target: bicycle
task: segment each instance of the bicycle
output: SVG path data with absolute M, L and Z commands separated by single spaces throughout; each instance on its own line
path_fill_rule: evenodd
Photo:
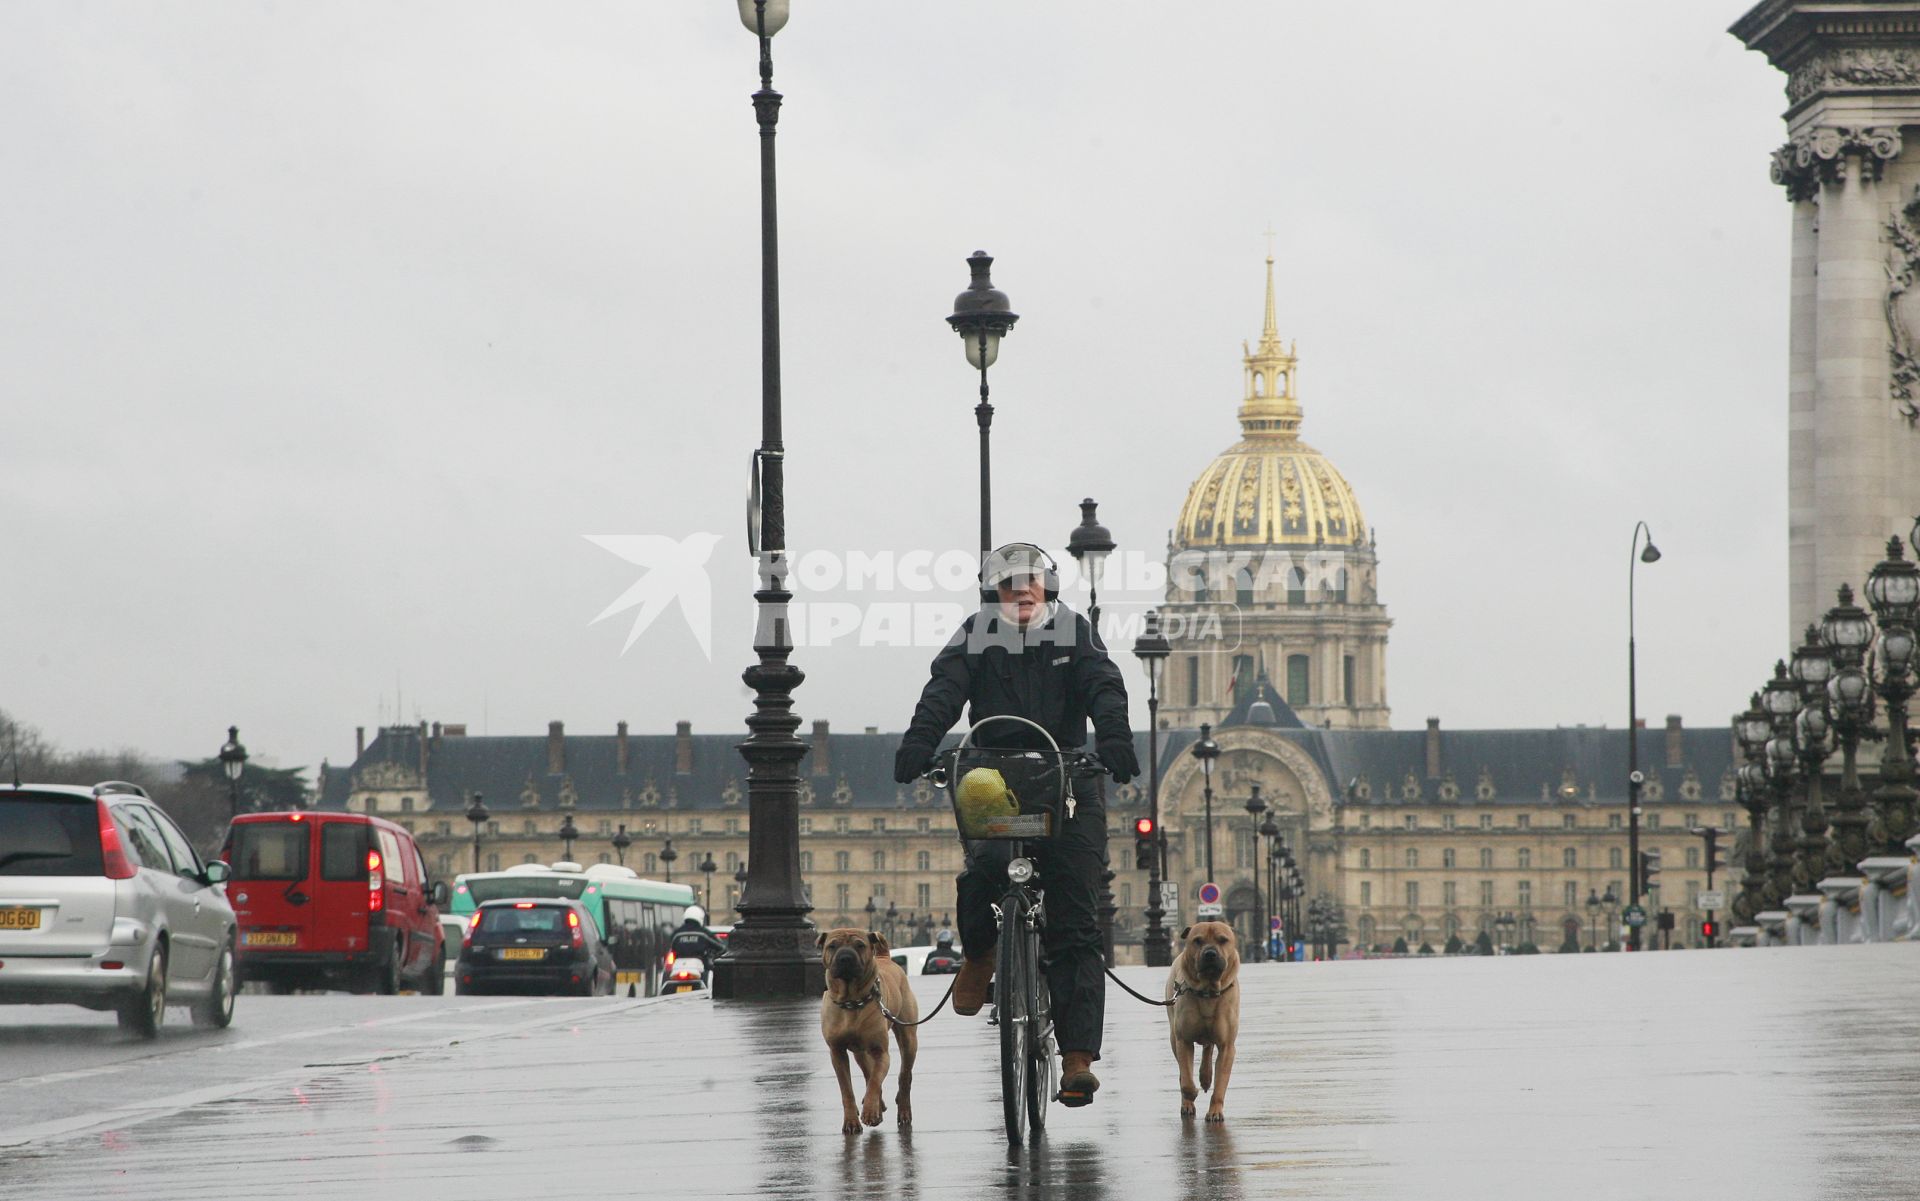
M 993 1000 L 999 1031 L 1003 1112 L 1009 1143 L 1017 1146 L 1044 1133 L 1047 1105 L 1056 1095 L 1059 1083 L 1050 993 L 1042 969 L 1042 939 L 1046 918 L 1044 891 L 1035 862 L 1022 854 L 1024 842 L 1048 842 L 1072 813 L 1071 776 L 1104 772 L 1096 757 L 1077 751 L 1062 752 L 1043 728 L 1025 718 L 992 715 L 970 727 L 958 746 L 945 752 L 926 776 L 950 795 L 962 840 L 1010 842 L 1009 890 L 993 908 L 998 935 Z M 971 741 L 981 728 L 993 722 L 1016 722 L 1037 731 L 1048 744 L 1048 750 L 1002 750 L 974 746 Z M 1006 798 L 996 803 L 979 795 L 963 796 L 970 776 L 982 770 L 997 773 Z

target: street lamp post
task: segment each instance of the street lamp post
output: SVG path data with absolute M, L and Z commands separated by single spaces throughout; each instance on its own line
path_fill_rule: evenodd
M 237 726 L 229 726 L 229 740 L 219 749 L 218 756 L 229 782 L 230 806 L 230 822 L 239 813 L 239 783 L 249 756 L 245 748 L 239 741 L 237 735 Z
M 1776 661 L 1774 675 L 1761 692 L 1762 707 L 1771 719 L 1772 733 L 1766 744 L 1766 759 L 1776 810 L 1770 841 L 1772 902 L 1778 906 L 1794 893 L 1793 858 L 1797 845 L 1793 796 L 1798 757 L 1793 735 L 1793 722 L 1800 706 L 1800 692 L 1788 675 L 1785 661 Z
M 1750 923 L 1768 907 L 1765 843 L 1765 821 L 1770 790 L 1765 763 L 1765 748 L 1771 734 L 1771 722 L 1760 706 L 1759 693 L 1753 693 L 1749 709 L 1734 719 L 1734 733 L 1745 759 L 1736 776 L 1737 799 L 1747 812 L 1749 829 L 1746 855 L 1743 861 L 1742 893 L 1732 908 L 1741 921 Z
M 749 874 L 745 862 L 735 871 L 733 878 L 736 884 L 735 903 L 734 907 L 737 911 L 745 901 L 746 887 Z
M 1826 683 L 1827 700 L 1842 759 L 1840 789 L 1832 818 L 1833 834 L 1828 857 L 1832 875 L 1852 875 L 1859 861 L 1869 855 L 1868 832 L 1870 821 L 1867 800 L 1859 779 L 1857 753 L 1860 740 L 1872 727 L 1875 696 L 1862 663 L 1874 633 L 1867 612 L 1855 604 L 1850 586 L 1842 584 L 1835 605 L 1822 617 L 1821 640 L 1831 650 L 1834 669 Z M 1748 749 L 1744 730 L 1741 736 L 1743 750 Z
M 1793 720 L 1795 748 L 1799 756 L 1805 799 L 1796 859 L 1795 886 L 1802 892 L 1812 892 L 1827 874 L 1828 822 L 1823 802 L 1823 767 L 1833 748 L 1832 728 L 1826 688 L 1835 668 L 1832 651 L 1822 643 L 1818 626 L 1808 625 L 1802 645 L 1794 650 L 1788 673 L 1800 689 L 1802 703 Z
M 1874 650 L 1875 686 L 1885 704 L 1887 735 L 1879 770 L 1880 783 L 1874 794 L 1879 850 L 1884 854 L 1900 854 L 1916 830 L 1916 795 L 1912 751 L 1907 728 L 1908 702 L 1915 690 L 1912 671 L 1916 657 L 1916 626 L 1920 626 L 1920 568 L 1905 558 L 1899 538 L 1890 538 L 1886 557 L 1871 570 L 1865 585 L 1866 596 L 1881 631 Z
M 895 943 L 898 919 L 897 903 L 890 899 L 889 904 L 885 912 L 884 931 L 889 944 Z
M 1171 648 L 1161 629 L 1157 610 L 1148 610 L 1143 628 L 1132 649 L 1145 668 L 1149 682 L 1149 816 L 1153 824 L 1153 849 L 1149 856 L 1148 904 L 1145 911 L 1146 927 L 1143 936 L 1143 957 L 1148 967 L 1163 967 L 1171 964 L 1171 939 L 1164 926 L 1163 885 L 1165 865 L 1165 841 L 1158 810 L 1159 763 L 1158 750 L 1158 684 Z
M 573 861 L 573 843 L 579 837 L 579 832 L 574 822 L 572 813 L 564 813 L 557 832 L 563 843 L 563 859 L 567 861 Z
M 1268 807 L 1261 795 L 1261 784 L 1256 781 L 1250 783 L 1250 792 L 1245 807 L 1250 819 L 1251 839 L 1253 845 L 1254 883 L 1256 895 L 1256 911 L 1258 923 L 1255 928 L 1253 941 L 1256 945 L 1252 949 L 1256 963 L 1261 959 L 1267 930 L 1266 900 L 1261 888 L 1259 867 L 1260 833 L 1260 822 Z
M 1597 891 L 1591 888 L 1586 902 L 1586 906 L 1589 917 L 1589 950 L 1598 952 L 1597 933 L 1597 922 L 1602 903 Z
M 625 855 L 634 840 L 628 835 L 625 823 L 619 825 L 616 832 L 610 840 L 620 865 L 624 866 Z
M 1650 529 L 1643 520 L 1634 527 L 1629 572 L 1629 771 L 1628 776 L 1629 894 L 1635 904 L 1640 902 L 1643 884 L 1639 877 L 1639 828 L 1641 787 L 1644 779 L 1639 767 L 1637 751 L 1637 660 L 1635 640 L 1634 578 L 1638 564 L 1657 562 L 1662 555 L 1652 542 Z M 1630 949 L 1639 950 L 1639 928 L 1634 926 L 1629 934 Z M 1642 532 L 1646 535 L 1644 549 L 1641 543 Z
M 1255 844 L 1256 879 L 1263 859 L 1267 868 L 1267 910 L 1265 927 L 1258 932 L 1259 939 L 1267 948 L 1267 957 L 1271 959 L 1275 957 L 1272 941 L 1274 918 L 1282 914 L 1283 905 L 1277 891 L 1278 886 L 1275 857 L 1272 852 L 1277 848 L 1281 832 L 1270 812 L 1258 829 Z M 1267 856 L 1260 855 L 1260 838 L 1267 839 Z M 1286 924 L 1283 916 L 1280 923 L 1284 928 Z
M 990 434 L 993 411 L 989 398 L 988 369 L 995 362 L 1001 338 L 1009 332 L 1019 318 L 1011 311 L 1008 296 L 994 287 L 989 276 L 993 258 L 981 249 L 967 259 L 972 277 L 968 288 L 956 297 L 954 311 L 946 320 L 963 340 L 967 361 L 980 372 L 979 402 L 975 409 L 979 435 L 980 519 L 979 543 L 982 560 L 991 549 Z
M 711 882 L 712 876 L 717 867 L 709 850 L 697 866 L 703 875 L 703 906 L 711 915 Z
M 672 838 L 669 836 L 665 838 L 663 847 L 658 856 L 664 871 L 664 882 L 671 883 L 672 877 L 672 864 L 679 856 L 672 843 Z
M 465 816 L 473 825 L 473 869 L 475 873 L 481 872 L 481 852 L 483 828 L 491 816 L 484 805 L 481 792 L 474 792 Z
M 1096 520 L 1097 502 L 1088 497 L 1081 502 L 1082 520 L 1069 535 L 1068 549 L 1087 581 L 1089 590 L 1088 617 L 1095 645 L 1105 648 L 1100 632 L 1100 615 L 1097 596 L 1097 586 L 1105 560 L 1116 547 L 1110 532 Z M 1111 884 L 1116 875 L 1110 861 L 1101 873 L 1097 913 L 1106 966 L 1111 969 L 1115 964 L 1114 945 L 1114 919 L 1117 908 Z
M 1204 722 L 1200 727 L 1200 739 L 1191 747 L 1191 753 L 1201 764 L 1203 776 L 1204 818 L 1205 843 L 1204 848 L 1204 863 L 1207 881 L 1214 881 L 1214 876 L 1211 779 L 1214 761 L 1218 759 L 1221 753 L 1220 747 L 1211 737 L 1211 725 Z
M 739 748 L 748 765 L 750 861 L 756 874 L 753 905 L 744 907 L 725 954 L 714 964 L 713 995 L 719 999 L 815 995 L 823 988 L 800 868 L 798 763 L 807 750 L 795 734 L 801 718 L 793 712 L 793 694 L 805 674 L 789 662 L 792 646 L 789 631 L 786 542 L 780 353 L 775 127 L 783 97 L 772 88 L 771 40 L 789 19 L 789 0 L 737 0 L 740 18 L 759 43 L 760 89 L 751 97 L 759 130 L 762 287 L 761 441 L 753 459 L 758 503 L 749 510 L 750 551 L 758 558 L 756 661 L 741 677 L 755 693 L 754 712 L 745 720 L 750 734 Z
M 874 897 L 870 894 L 864 910 L 867 918 L 866 927 L 869 932 L 877 931 L 877 916 L 879 911 Z

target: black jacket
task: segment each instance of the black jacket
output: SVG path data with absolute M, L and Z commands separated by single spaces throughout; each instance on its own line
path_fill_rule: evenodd
M 1087 741 L 1087 723 L 1092 720 L 1096 741 L 1115 739 L 1132 743 L 1127 697 L 1120 669 L 1094 640 L 1092 628 L 1083 616 L 1056 602 L 1052 619 L 1023 631 L 995 616 L 971 615 L 932 662 L 931 673 L 902 742 L 933 750 L 967 708 L 970 725 L 995 714 L 1025 717 L 1046 729 L 1062 750 L 1081 748 Z M 1044 743 L 1032 730 L 1012 723 L 994 723 L 981 731 L 977 743 L 1002 748 L 1044 749 Z

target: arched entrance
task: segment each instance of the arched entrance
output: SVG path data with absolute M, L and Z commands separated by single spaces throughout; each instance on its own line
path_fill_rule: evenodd
M 1258 905 L 1259 898 L 1250 884 L 1240 883 L 1231 887 L 1224 899 L 1224 919 L 1233 927 L 1243 958 L 1253 959 L 1252 949 L 1262 937 L 1258 932 L 1262 918 Z

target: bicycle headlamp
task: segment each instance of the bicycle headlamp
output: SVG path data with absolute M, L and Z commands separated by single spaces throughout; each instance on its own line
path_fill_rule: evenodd
M 1008 874 L 1011 881 L 1018 885 L 1025 885 L 1034 878 L 1035 870 L 1032 860 L 1022 857 L 1015 857 L 1008 864 Z

